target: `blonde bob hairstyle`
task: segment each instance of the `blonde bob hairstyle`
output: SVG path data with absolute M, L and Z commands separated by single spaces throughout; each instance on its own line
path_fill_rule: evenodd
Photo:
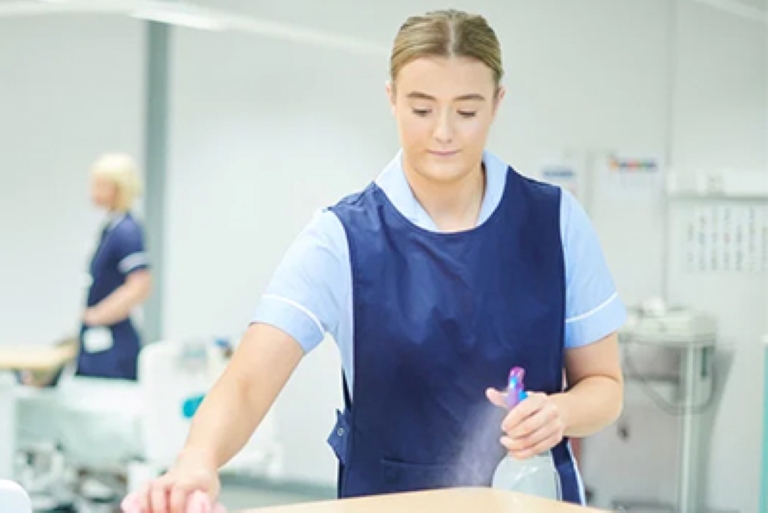
M 115 204 L 111 207 L 116 211 L 125 212 L 130 210 L 135 200 L 142 192 L 142 186 L 137 165 L 132 157 L 123 153 L 107 153 L 100 156 L 91 166 L 90 170 L 93 177 L 99 177 L 114 185 L 116 190 Z

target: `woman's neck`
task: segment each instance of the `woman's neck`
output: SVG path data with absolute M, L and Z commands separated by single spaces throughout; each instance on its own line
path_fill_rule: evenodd
M 404 172 L 415 197 L 441 232 L 457 232 L 476 228 L 485 193 L 486 183 L 486 173 L 483 165 L 479 163 L 475 170 L 455 181 L 449 182 L 438 182 L 427 179 L 418 173 L 411 171 L 404 163 Z

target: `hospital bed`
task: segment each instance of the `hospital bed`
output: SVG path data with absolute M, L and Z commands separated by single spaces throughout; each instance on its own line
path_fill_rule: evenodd
M 55 495 L 63 502 L 87 498 L 105 502 L 115 500 L 170 467 L 185 441 L 192 417 L 202 398 L 227 365 L 222 344 L 206 339 L 195 341 L 162 341 L 145 346 L 140 355 L 137 382 L 119 380 L 78 377 L 73 375 L 72 362 L 77 353 L 71 347 L 58 346 L 43 348 L 0 348 L 0 371 L 6 370 L 5 380 L 0 383 L 0 402 L 7 411 L 0 425 L 0 474 L 0 478 L 18 478 L 35 501 L 37 497 Z M 241 453 L 222 469 L 222 473 L 247 474 L 269 479 L 277 477 L 282 470 L 281 451 L 277 441 L 274 415 L 270 413 Z M 65 369 L 55 386 L 42 388 L 17 385 L 14 373 L 20 370 L 34 370 L 38 377 L 54 377 L 63 365 Z

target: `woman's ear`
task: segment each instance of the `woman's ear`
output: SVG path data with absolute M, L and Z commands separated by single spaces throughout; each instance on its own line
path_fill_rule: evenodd
M 506 89 L 500 85 L 497 89 L 493 102 L 493 116 L 495 120 L 495 118 L 499 108 L 502 101 L 506 95 Z
M 392 114 L 395 115 L 396 93 L 394 83 L 391 81 L 386 81 L 385 88 L 389 103 Z

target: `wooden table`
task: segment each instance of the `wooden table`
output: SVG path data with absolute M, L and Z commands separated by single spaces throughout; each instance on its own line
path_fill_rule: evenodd
M 316 502 L 284 506 L 260 508 L 239 513 L 600 513 L 599 510 L 581 507 L 510 492 L 506 492 L 487 488 L 457 488 L 453 489 L 386 495 L 332 501 Z

